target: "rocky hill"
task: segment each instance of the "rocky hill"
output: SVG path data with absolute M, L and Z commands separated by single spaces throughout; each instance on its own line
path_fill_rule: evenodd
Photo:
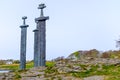
M 0 80 L 111 80 L 110 78 L 114 78 L 115 79 L 111 79 L 114 80 L 118 77 L 119 79 L 120 73 L 119 75 L 120 71 L 119 73 L 120 67 L 120 60 L 118 59 L 102 58 L 85 58 L 87 59 L 73 60 L 67 59 L 63 59 L 52 62 L 50 63 L 53 64 L 45 67 L 40 67 L 32 68 L 28 70 L 22 71 L 20 70 L 13 72 L 2 74 L 0 76 Z
M 101 52 L 95 49 L 87 51 L 78 51 L 71 54 L 66 58 L 62 57 L 60 57 L 51 61 L 49 61 L 49 65 L 48 65 L 45 67 L 37 67 L 26 70 L 20 71 L 22 70 L 19 70 L 7 73 L 1 74 L 0 75 L 0 80 L 119 80 L 120 78 L 120 51 L 111 51 Z
M 68 56 L 68 59 L 72 59 L 76 60 L 81 59 L 87 57 L 92 57 L 96 58 L 100 56 L 100 52 L 98 50 L 94 49 L 88 51 L 86 50 L 82 51 L 84 50 L 77 51 L 73 53 Z
M 72 59 L 77 60 L 84 58 L 83 59 L 88 57 L 95 58 L 107 58 L 120 59 L 120 51 L 119 50 L 115 50 L 111 51 L 113 50 L 106 51 L 102 52 L 104 51 L 99 51 L 95 49 L 91 49 L 93 50 L 80 50 L 73 53 L 68 56 L 68 59 Z

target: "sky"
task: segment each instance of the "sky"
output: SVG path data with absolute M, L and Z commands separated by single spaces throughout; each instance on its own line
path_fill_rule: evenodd
M 19 61 L 20 55 L 20 41 L 21 29 L 19 26 L 23 24 L 22 18 L 23 16 L 27 16 L 28 18 L 26 22 L 29 26 L 27 29 L 27 50 L 26 57 L 27 55 L 27 60 L 31 60 L 33 59 L 34 39 L 34 35 L 33 30 L 36 29 L 36 24 L 34 19 L 40 16 L 40 12 L 37 8 L 39 4 L 43 3 L 47 6 L 44 10 L 44 15 L 50 17 L 50 19 L 46 21 L 46 50 L 46 54 L 47 60 L 49 60 L 62 56 L 66 57 L 72 53 L 79 50 L 85 50 L 96 49 L 102 51 L 112 50 L 116 50 L 118 49 L 114 46 L 116 45 L 116 41 L 114 40 L 118 40 L 120 35 L 120 0 L 1 0 L 0 3 L 0 59 L 18 59 Z

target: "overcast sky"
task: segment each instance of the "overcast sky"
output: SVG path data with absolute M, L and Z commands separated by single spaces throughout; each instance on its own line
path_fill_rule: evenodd
M 21 30 L 19 26 L 22 25 L 22 21 L 21 17 L 23 16 L 27 16 L 28 18 L 26 24 L 30 25 L 29 26 L 28 28 L 27 43 L 27 59 L 31 60 L 32 58 L 33 60 L 33 50 L 34 44 L 33 39 L 34 41 L 34 35 L 33 31 L 36 27 L 36 23 L 35 23 L 34 19 L 40 16 L 40 12 L 37 8 L 40 3 L 45 3 L 46 7 L 47 6 L 44 10 L 44 14 L 45 16 L 49 16 L 50 18 L 46 23 L 46 30 L 47 28 L 46 37 L 47 41 L 46 48 L 47 46 L 47 51 L 46 56 L 47 54 L 47 59 L 52 59 L 61 56 L 65 56 L 66 58 L 69 54 L 79 50 L 85 50 L 96 49 L 101 51 L 112 50 L 116 50 L 115 43 L 115 39 L 116 41 L 119 37 L 120 33 L 120 0 L 1 0 L 0 3 L 0 59 L 19 59 L 20 57 L 20 32 Z

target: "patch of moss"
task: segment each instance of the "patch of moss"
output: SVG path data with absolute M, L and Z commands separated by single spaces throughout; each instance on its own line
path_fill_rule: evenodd
M 55 62 L 49 61 L 46 62 L 46 67 L 54 67 L 55 66 Z
M 78 60 L 79 58 L 79 52 L 78 51 L 73 53 Z
M 120 80 L 120 67 L 119 66 L 111 65 L 102 65 L 102 69 L 100 70 L 99 71 L 99 66 L 97 65 L 92 65 L 90 66 L 89 64 L 90 69 L 87 69 L 88 66 L 82 65 L 80 65 L 83 71 L 79 72 L 70 72 L 71 75 L 75 77 L 79 77 L 82 78 L 91 76 L 96 75 L 104 75 L 113 77 L 116 79 L 110 79 L 113 80 L 118 80 L 118 77 Z M 110 80 L 108 77 L 106 80 Z
M 105 76 L 105 80 L 120 80 L 120 76 Z
M 16 72 L 14 76 L 15 80 L 20 80 L 22 78 L 20 74 L 17 72 L 17 74 Z
M 58 72 L 56 68 L 52 67 L 47 67 L 47 70 L 46 68 L 45 73 L 50 73 L 48 74 L 57 73 Z

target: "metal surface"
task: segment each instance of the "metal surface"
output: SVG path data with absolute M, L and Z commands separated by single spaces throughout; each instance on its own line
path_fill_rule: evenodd
M 37 31 L 37 33 L 35 30 L 35 34 L 34 37 L 35 35 L 34 39 L 35 37 L 34 41 L 34 65 L 35 67 L 40 66 L 45 66 L 46 60 L 46 20 L 50 19 L 48 18 L 50 17 L 45 17 L 43 14 L 43 9 L 46 7 L 45 4 L 40 4 L 38 8 L 39 9 L 41 9 L 41 12 L 40 17 L 36 18 L 35 21 L 37 25 L 37 29 L 36 27 Z M 38 56 L 37 58 L 36 56 L 37 56 Z M 35 56 L 36 58 L 35 60 Z
M 21 30 L 21 39 L 20 52 L 20 69 L 22 70 L 26 68 L 26 47 L 27 33 L 27 29 L 28 25 L 25 24 L 25 20 L 28 18 L 25 16 L 21 18 L 23 19 L 23 25 L 20 26 Z

